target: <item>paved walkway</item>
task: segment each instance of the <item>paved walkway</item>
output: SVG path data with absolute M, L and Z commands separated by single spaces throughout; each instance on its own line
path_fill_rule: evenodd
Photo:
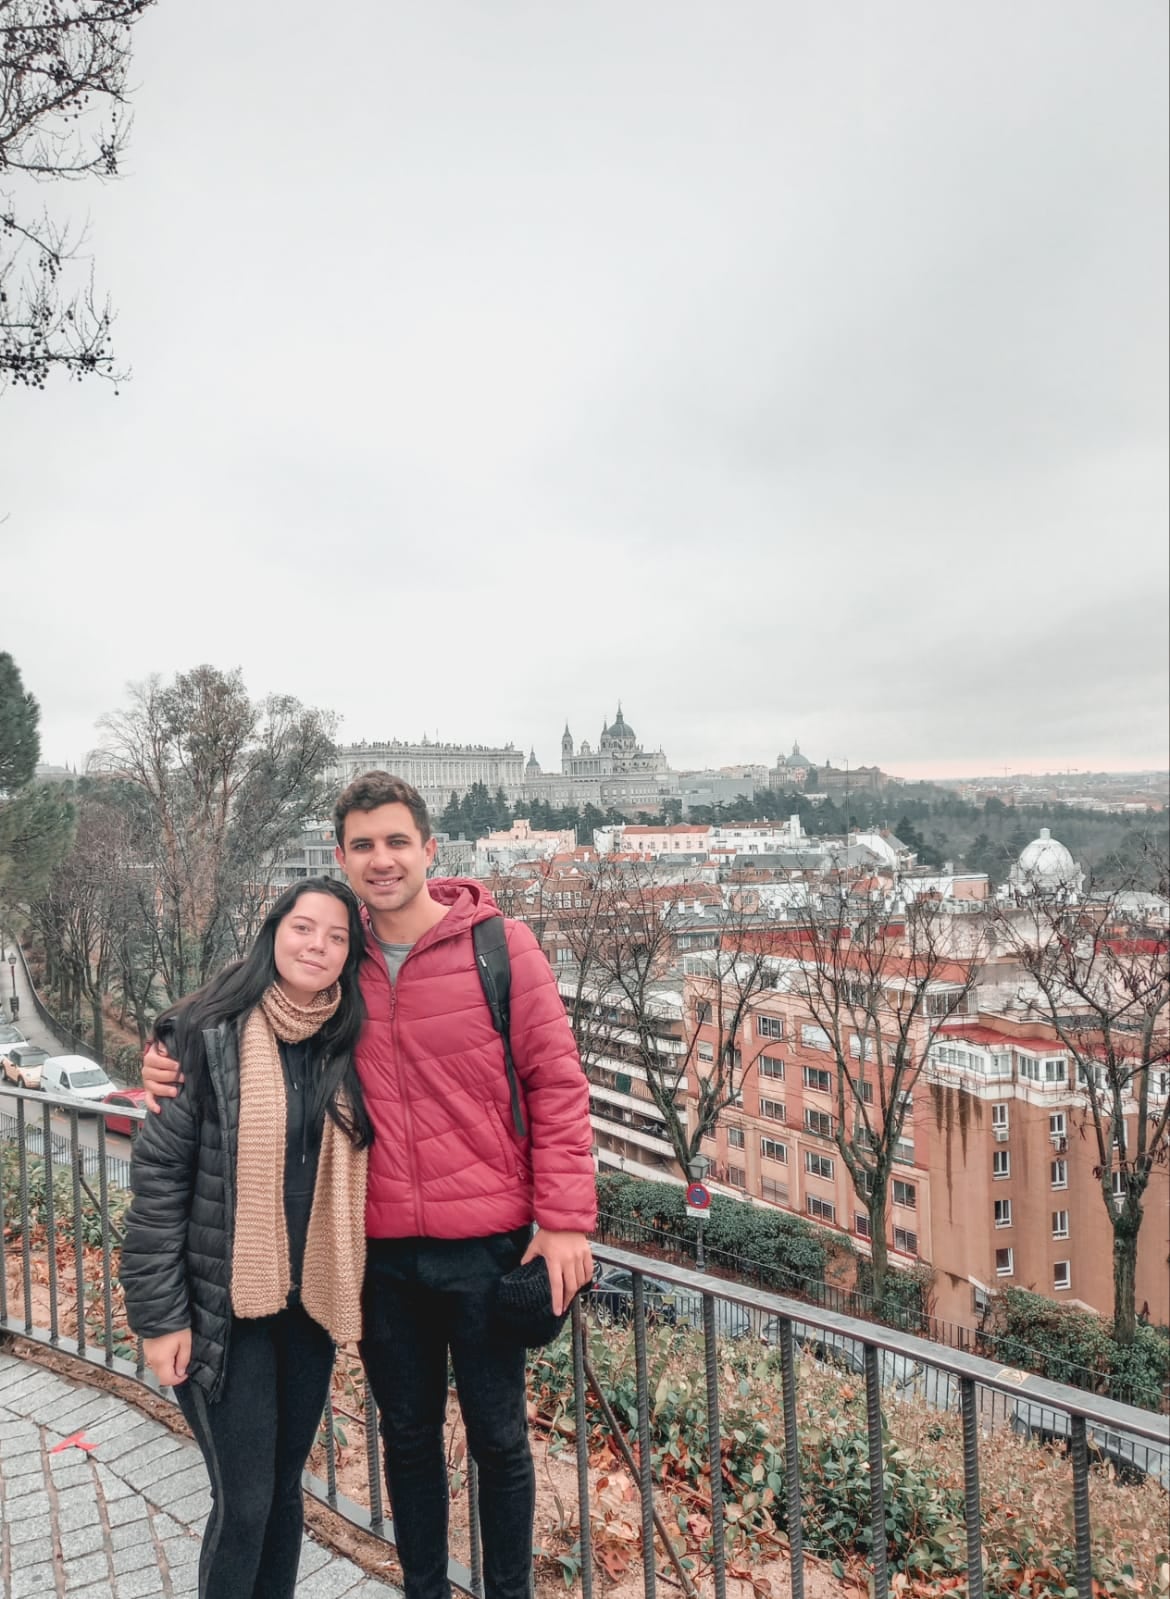
M 196 1594 L 200 1536 L 210 1505 L 206 1474 L 198 1448 L 122 1400 L 0 1351 L 0 1592 L 4 1599 L 148 1599 Z M 297 1599 L 401 1599 L 398 1590 L 364 1575 L 361 1569 L 305 1537 Z

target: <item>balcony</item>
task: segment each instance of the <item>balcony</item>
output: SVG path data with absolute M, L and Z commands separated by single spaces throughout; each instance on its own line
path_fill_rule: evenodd
M 835 1558 L 882 1599 L 902 1588 L 900 1573 L 914 1556 L 889 1502 L 946 1457 L 930 1503 L 945 1510 L 932 1572 L 918 1583 L 966 1580 L 971 1596 L 991 1590 L 1004 1513 L 996 1470 L 1004 1451 L 1036 1449 L 1021 1434 L 1068 1451 L 1044 1457 L 1044 1494 L 1067 1510 L 1069 1544 L 1061 1568 L 1067 1590 L 1089 1599 L 1112 1557 L 1119 1516 L 1136 1497 L 1165 1510 L 1163 1483 L 1170 1486 L 1170 1429 L 1164 1416 L 1015 1370 L 970 1352 L 631 1250 L 602 1244 L 594 1250 L 613 1289 L 586 1295 L 559 1343 L 532 1357 L 536 1449 L 556 1483 L 557 1515 L 549 1505 L 537 1523 L 540 1592 L 592 1592 L 616 1571 L 648 1599 L 664 1584 L 690 1599 L 721 1599 L 738 1570 L 777 1579 L 772 1591 L 835 1592 L 824 1531 L 849 1498 L 856 1524 Z M 116 1259 L 126 1144 L 107 1133 L 103 1111 L 85 1116 L 62 1098 L 11 1091 L 0 1127 L 4 1208 L 0 1239 L 0 1331 L 117 1377 L 127 1398 L 154 1386 L 117 1306 Z M 358 1527 L 392 1545 L 394 1533 L 380 1485 L 375 1405 L 357 1364 L 342 1353 L 309 1483 L 310 1491 Z M 473 1465 L 465 1484 L 451 1483 L 459 1537 L 450 1577 L 461 1593 L 483 1593 Z M 684 1412 L 698 1416 L 685 1459 L 670 1447 Z M 852 1462 L 849 1497 L 835 1474 Z M 1138 1485 L 1113 1481 L 1119 1470 L 1137 1475 Z M 45 1156 L 58 1181 L 45 1184 Z

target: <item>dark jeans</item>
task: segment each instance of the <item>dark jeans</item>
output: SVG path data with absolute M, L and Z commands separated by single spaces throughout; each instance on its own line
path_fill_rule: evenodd
M 448 1350 L 471 1455 L 478 1466 L 486 1599 L 527 1599 L 531 1592 L 535 1477 L 528 1438 L 524 1348 L 494 1335 L 489 1316 L 498 1279 L 518 1264 L 531 1235 L 528 1227 L 510 1233 L 469 1240 L 370 1240 L 363 1303 L 362 1358 L 381 1413 L 386 1473 L 398 1549 L 404 1573 L 406 1599 L 449 1599 L 447 1530 L 448 1486 L 443 1436 L 448 1390 Z
M 199 1599 L 293 1599 L 303 1531 L 302 1472 L 324 1410 L 335 1349 L 329 1336 L 299 1305 L 267 1318 L 234 1320 L 230 1333 L 224 1386 L 219 1399 L 210 1403 L 203 1391 L 189 1382 L 176 1386 L 175 1395 L 203 1454 L 209 1472 L 213 1505 L 204 1533 L 199 1565 Z

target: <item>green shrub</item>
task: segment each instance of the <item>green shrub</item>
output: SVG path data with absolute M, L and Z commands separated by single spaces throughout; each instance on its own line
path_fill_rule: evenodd
M 723 1196 L 715 1196 L 705 1223 L 705 1247 L 712 1256 L 724 1256 L 723 1264 L 749 1262 L 761 1286 L 776 1290 L 815 1292 L 824 1286 L 828 1253 L 823 1235 L 809 1223 L 784 1212 L 752 1206 Z M 612 1232 L 624 1233 L 633 1242 L 653 1241 L 654 1236 L 680 1241 L 694 1249 L 699 1232 L 695 1220 L 686 1214 L 684 1190 L 677 1184 L 653 1182 L 614 1173 L 600 1173 L 597 1178 L 598 1205 L 604 1221 Z
M 1114 1341 L 1109 1323 L 1094 1312 L 1061 1305 L 1021 1289 L 1009 1289 L 996 1298 L 987 1340 L 997 1360 L 1073 1386 L 1094 1391 L 1105 1391 L 1120 1401 L 1157 1409 L 1170 1372 L 1170 1343 L 1163 1329 L 1139 1325 L 1132 1346 L 1121 1346 Z

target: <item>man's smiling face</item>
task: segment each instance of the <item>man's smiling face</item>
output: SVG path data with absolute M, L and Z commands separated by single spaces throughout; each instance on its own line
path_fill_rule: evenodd
M 437 843 L 433 836 L 424 841 L 407 805 L 398 802 L 384 804 L 371 811 L 351 810 L 344 819 L 344 837 L 337 842 L 336 857 L 356 895 L 366 903 L 372 913 L 403 911 L 425 887 L 428 869 L 434 858 Z

